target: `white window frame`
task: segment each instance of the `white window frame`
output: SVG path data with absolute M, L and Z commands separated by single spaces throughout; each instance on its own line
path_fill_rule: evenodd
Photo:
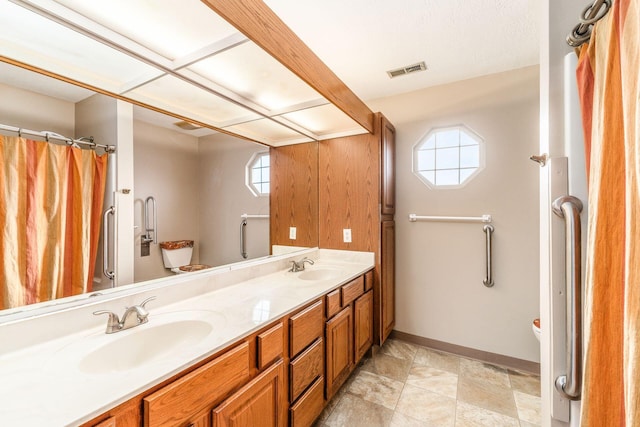
M 415 176 L 431 189 L 451 189 L 462 188 L 470 182 L 485 168 L 486 150 L 484 139 L 478 134 L 464 125 L 453 125 L 455 126 L 437 127 L 431 129 L 413 145 L 412 154 L 412 170 Z M 467 135 L 478 143 L 478 165 L 473 172 L 462 181 L 457 184 L 449 185 L 438 184 L 433 182 L 421 173 L 425 171 L 419 169 L 419 152 L 432 136 L 446 131 L 456 130 Z M 461 168 L 459 159 L 457 167 L 445 170 L 458 170 L 458 174 L 462 170 L 470 168 Z M 445 147 L 434 146 L 434 153 L 437 159 L 437 151 L 445 149 Z M 438 169 L 437 160 L 434 160 L 434 181 L 436 171 L 445 169 Z M 447 148 L 454 148 L 454 146 Z
M 268 197 L 271 192 L 263 192 L 254 185 L 252 181 L 252 172 L 254 168 L 255 163 L 261 158 L 265 156 L 269 157 L 270 153 L 269 151 L 261 151 L 253 154 L 246 165 L 245 170 L 245 183 L 247 187 L 250 191 L 255 197 Z M 270 183 L 270 181 L 266 181 L 266 183 Z M 260 182 L 265 183 L 265 180 Z M 269 163 L 269 168 L 271 167 Z M 270 185 L 269 188 L 270 191 Z

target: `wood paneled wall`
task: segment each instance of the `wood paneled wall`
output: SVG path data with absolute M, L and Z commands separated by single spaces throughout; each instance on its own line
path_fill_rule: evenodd
M 380 188 L 379 173 L 380 169 L 379 156 L 379 135 L 364 134 L 319 142 L 319 210 L 320 214 L 319 229 L 319 246 L 322 248 L 377 252 L 380 238 L 379 221 L 379 200 Z M 346 244 L 343 240 L 343 229 L 351 229 L 352 242 Z
M 271 245 L 278 245 L 312 247 L 319 246 L 318 239 L 318 142 L 270 148 L 270 177 L 271 185 L 270 208 L 270 235 Z M 297 227 L 297 238 L 293 240 L 289 239 L 289 227 Z

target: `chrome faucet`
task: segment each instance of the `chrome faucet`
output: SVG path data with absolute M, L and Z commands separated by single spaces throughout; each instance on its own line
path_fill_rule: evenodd
M 291 269 L 287 271 L 292 272 L 297 272 L 304 271 L 305 269 L 305 263 L 308 263 L 312 265 L 315 263 L 311 260 L 306 257 L 304 257 L 304 258 L 297 262 L 295 261 L 291 261 L 292 265 Z
M 146 310 L 145 305 L 157 297 L 153 296 L 143 301 L 141 304 L 126 308 L 121 321 L 117 314 L 107 310 L 100 310 L 93 313 L 95 315 L 107 314 L 109 316 L 106 329 L 106 333 L 109 334 L 125 330 L 148 322 L 148 318 L 149 312 Z

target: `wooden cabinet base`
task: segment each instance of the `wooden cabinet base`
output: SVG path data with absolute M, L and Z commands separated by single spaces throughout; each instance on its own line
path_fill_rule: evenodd
M 323 395 L 324 383 L 324 378 L 320 376 L 313 384 L 291 408 L 291 427 L 309 427 L 320 414 L 324 407 L 324 399 Z

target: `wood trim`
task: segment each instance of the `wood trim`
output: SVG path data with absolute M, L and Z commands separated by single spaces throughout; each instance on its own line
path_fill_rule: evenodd
M 262 0 L 201 0 L 208 6 L 274 58 L 304 81 L 355 121 L 371 133 L 374 133 L 373 112 L 317 57 L 273 11 Z
M 381 142 L 380 145 L 380 160 L 381 164 L 380 183 L 381 192 L 380 196 L 381 210 L 381 216 L 389 215 L 393 216 L 395 212 L 395 127 L 380 113 L 376 113 L 376 117 L 379 117 Z
M 436 340 L 394 330 L 390 333 L 391 338 L 411 343 L 460 356 L 474 359 L 489 363 L 503 366 L 512 369 L 540 375 L 540 363 L 530 361 L 480 350 Z

